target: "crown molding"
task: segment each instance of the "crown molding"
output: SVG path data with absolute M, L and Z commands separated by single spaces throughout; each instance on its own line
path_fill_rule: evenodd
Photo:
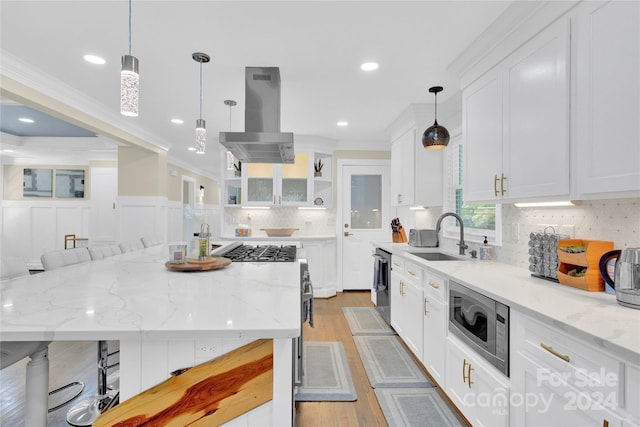
M 165 139 L 134 125 L 112 109 L 89 98 L 83 93 L 62 82 L 5 50 L 0 49 L 0 55 L 3 59 L 0 63 L 0 93 L 4 96 L 18 101 L 37 109 L 46 109 L 48 114 L 95 132 L 129 144 L 143 146 L 157 150 L 167 151 L 173 144 Z M 53 101 L 61 104 L 68 108 L 51 109 L 49 105 Z

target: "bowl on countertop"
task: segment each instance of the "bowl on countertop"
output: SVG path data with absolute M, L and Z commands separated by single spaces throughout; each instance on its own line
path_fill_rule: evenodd
M 286 237 L 291 236 L 294 232 L 299 230 L 299 228 L 277 228 L 273 227 L 275 228 L 261 228 L 260 230 L 265 232 L 269 237 Z

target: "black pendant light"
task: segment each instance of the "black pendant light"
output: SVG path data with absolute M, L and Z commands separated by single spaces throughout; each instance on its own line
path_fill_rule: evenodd
M 443 90 L 443 87 L 439 86 L 436 86 L 429 88 L 429 92 L 434 94 L 435 97 L 434 124 L 424 131 L 422 138 L 422 143 L 425 149 L 442 149 L 447 146 L 450 138 L 448 130 L 444 127 L 439 125 L 437 121 L 437 94 Z

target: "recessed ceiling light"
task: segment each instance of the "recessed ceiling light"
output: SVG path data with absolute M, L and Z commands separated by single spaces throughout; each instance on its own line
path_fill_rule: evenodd
M 185 122 L 181 119 L 175 118 L 170 120 L 172 121 L 171 122 L 175 124 L 182 124 Z
M 368 63 L 363 63 L 360 68 L 365 71 L 372 71 L 378 69 L 379 66 L 378 63 L 372 62 L 366 62 Z
M 11 149 L 3 149 L 2 152 L 8 153 L 12 153 L 15 151 Z
M 107 61 L 103 58 L 95 55 L 88 54 L 83 56 L 84 60 L 90 63 L 100 65 L 104 65 Z
M 21 117 L 23 118 L 19 118 L 18 120 L 24 123 L 34 123 L 34 120 L 29 118 Z
M 346 121 L 338 121 L 337 124 L 337 126 L 344 127 L 348 126 L 349 123 Z
M 190 146 L 189 148 L 188 146 L 188 151 L 196 151 L 196 148 L 192 146 Z

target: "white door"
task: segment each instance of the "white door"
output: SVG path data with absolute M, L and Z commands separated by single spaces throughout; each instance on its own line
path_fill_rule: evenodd
M 371 289 L 373 280 L 372 247 L 372 242 L 381 241 L 390 241 L 389 160 L 339 160 L 338 198 L 339 202 L 338 211 L 338 270 L 341 274 L 339 290 Z
M 91 168 L 91 210 L 89 232 L 89 245 L 96 246 L 116 243 L 116 232 L 117 226 L 115 205 L 118 191 L 117 186 L 118 175 L 117 168 L 97 168 Z

